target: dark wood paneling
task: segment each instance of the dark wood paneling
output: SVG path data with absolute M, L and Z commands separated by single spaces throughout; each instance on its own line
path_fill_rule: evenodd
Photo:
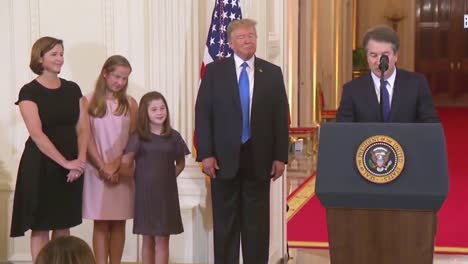
M 372 209 L 361 209 L 327 208 L 327 218 L 330 248 L 330 258 L 332 264 L 429 264 L 433 262 L 434 239 L 437 225 L 435 213 L 430 211 Z
M 433 94 L 446 93 L 454 97 L 468 92 L 468 29 L 463 29 L 463 15 L 468 13 L 468 0 L 417 0 L 416 5 L 416 27 L 415 64 L 416 71 L 423 73 L 428 79 Z

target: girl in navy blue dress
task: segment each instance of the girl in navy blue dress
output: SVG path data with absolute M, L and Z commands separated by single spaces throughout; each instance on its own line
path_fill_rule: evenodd
M 139 105 L 139 113 L 137 125 L 137 131 L 129 140 L 121 164 L 121 174 L 132 176 L 134 171 L 135 183 L 135 207 L 133 233 L 143 235 L 142 255 L 144 264 L 155 263 L 168 263 L 169 257 L 169 238 L 171 234 L 178 234 L 183 232 L 178 195 L 176 177 L 181 173 L 185 166 L 185 155 L 190 153 L 180 134 L 170 126 L 169 112 L 165 98 L 159 93 L 154 91 L 146 94 L 141 98 Z M 133 166 L 135 160 L 135 167 L 133 172 Z

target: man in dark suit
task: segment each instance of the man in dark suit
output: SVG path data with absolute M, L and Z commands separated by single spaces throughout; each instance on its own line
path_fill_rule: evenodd
M 231 21 L 227 31 L 230 46 L 234 52 L 234 56 L 207 65 L 197 97 L 195 109 L 195 129 L 197 137 L 197 160 L 202 162 L 203 172 L 212 178 L 211 185 L 214 229 L 214 256 L 216 264 L 239 264 L 239 250 L 241 241 L 244 264 L 261 264 L 268 263 L 269 251 L 269 225 L 270 181 L 279 178 L 283 173 L 288 157 L 288 121 L 289 113 L 286 93 L 281 68 L 255 56 L 256 48 L 256 22 L 249 19 Z
M 369 30 L 364 36 L 363 45 L 366 49 L 367 59 L 370 71 L 362 76 L 347 83 L 343 87 L 341 100 L 336 118 L 337 122 L 415 122 L 439 122 L 438 116 L 434 106 L 426 78 L 420 74 L 399 69 L 395 66 L 398 58 L 399 42 L 398 36 L 392 28 L 385 26 L 378 26 Z M 388 68 L 384 73 L 384 83 L 382 83 L 380 78 L 381 74 L 379 67 L 380 63 L 380 59 L 382 55 L 388 55 Z M 381 111 L 380 100 L 380 90 L 381 86 L 385 88 L 383 97 L 388 106 L 385 114 L 385 110 Z

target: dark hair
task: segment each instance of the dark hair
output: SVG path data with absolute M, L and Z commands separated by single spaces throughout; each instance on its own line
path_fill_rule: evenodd
M 43 68 L 41 60 L 44 55 L 44 54 L 53 49 L 56 45 L 61 45 L 63 48 L 63 41 L 59 39 L 47 36 L 40 38 L 33 44 L 31 52 L 30 65 L 29 65 L 31 70 L 38 75 L 42 74 L 44 69 Z
M 132 68 L 128 60 L 124 57 L 120 55 L 113 55 L 107 59 L 103 65 L 95 86 L 94 92 L 89 104 L 88 112 L 91 116 L 96 117 L 103 117 L 106 113 L 106 99 L 105 99 L 107 87 L 107 83 L 104 77 L 104 74 L 108 74 L 113 72 L 119 66 L 121 66 L 129 68 L 131 73 Z M 127 114 L 130 108 L 129 102 L 127 98 L 127 93 L 128 79 L 125 87 L 116 93 L 114 95 L 118 102 L 118 106 L 115 112 L 116 115 L 120 115 Z
M 363 46 L 366 50 L 367 53 L 367 47 L 368 43 L 370 40 L 374 40 L 380 42 L 384 42 L 392 44 L 392 48 L 395 54 L 399 51 L 400 42 L 399 38 L 397 34 L 391 27 L 384 25 L 378 25 L 368 30 L 365 34 L 363 40 Z
M 52 240 L 41 249 L 35 262 L 35 264 L 94 264 L 96 263 L 91 249 L 87 243 L 81 239 L 77 237 L 71 236 L 62 236 L 64 237 L 59 237 Z
M 167 115 L 163 125 L 161 136 L 162 135 L 166 136 L 171 134 L 172 130 L 170 123 L 170 115 L 166 100 L 162 94 L 156 91 L 152 91 L 145 94 L 141 99 L 139 104 L 139 108 L 137 126 L 137 132 L 142 139 L 148 141 L 150 140 L 151 134 L 149 123 L 148 108 L 150 103 L 155 100 L 162 100 L 166 107 Z

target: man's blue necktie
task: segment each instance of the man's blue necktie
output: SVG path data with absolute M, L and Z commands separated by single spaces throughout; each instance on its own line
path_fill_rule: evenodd
M 245 62 L 241 65 L 242 69 L 239 78 L 239 91 L 242 110 L 242 136 L 241 140 L 244 144 L 250 137 L 250 120 L 249 116 L 250 100 L 249 77 L 246 69 L 249 65 Z
M 388 122 L 390 111 L 390 98 L 389 93 L 387 89 L 387 84 L 389 83 L 385 80 L 383 80 L 381 81 L 382 97 L 384 98 L 381 98 L 382 102 L 383 118 L 384 122 Z

